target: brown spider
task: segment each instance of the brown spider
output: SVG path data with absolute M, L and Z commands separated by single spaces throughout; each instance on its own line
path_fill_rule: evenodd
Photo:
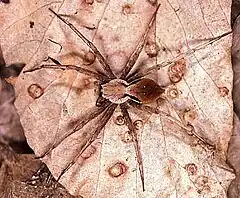
M 158 5 L 153 15 L 143 36 L 133 53 L 132 53 L 119 77 L 116 76 L 105 59 L 94 44 L 90 41 L 69 22 L 63 18 L 51 9 L 49 9 L 52 13 L 73 30 L 92 51 L 102 66 L 102 68 L 105 73 L 96 72 L 74 65 L 62 65 L 55 60 L 52 61 L 56 64 L 46 65 L 41 65 L 32 69 L 26 70 L 23 73 L 30 72 L 44 68 L 68 70 L 75 70 L 80 73 L 93 77 L 99 81 L 99 96 L 96 102 L 96 110 L 85 115 L 83 119 L 77 121 L 70 124 L 74 126 L 74 129 L 67 133 L 53 144 L 47 151 L 42 154 L 39 158 L 43 158 L 59 145 L 63 140 L 84 127 L 89 122 L 101 114 L 101 123 L 95 128 L 93 133 L 85 135 L 85 143 L 81 148 L 81 150 L 78 154 L 62 171 L 57 180 L 59 180 L 64 173 L 75 163 L 78 158 L 96 139 L 113 114 L 118 105 L 120 106 L 121 112 L 125 122 L 130 132 L 134 146 L 137 158 L 143 191 L 145 190 L 144 181 L 144 173 L 141 153 L 136 131 L 136 129 L 130 116 L 127 109 L 129 105 L 135 108 L 152 113 L 161 113 L 160 110 L 145 105 L 154 102 L 164 93 L 164 89 L 151 79 L 143 77 L 145 76 L 153 71 L 155 71 L 162 67 L 172 65 L 176 62 L 176 60 L 159 65 L 156 65 L 144 71 L 138 72 L 133 75 L 131 75 L 132 70 L 145 44 L 148 33 L 152 26 L 155 20 L 157 11 L 161 5 Z M 190 132 L 192 127 L 185 126 L 177 120 L 173 120 L 179 125 Z M 215 41 L 226 35 L 222 35 L 213 39 Z M 164 113 L 168 118 L 169 114 Z M 213 42 L 212 38 L 209 43 Z

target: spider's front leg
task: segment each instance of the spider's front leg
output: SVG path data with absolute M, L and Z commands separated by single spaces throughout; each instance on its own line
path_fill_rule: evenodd
M 92 50 L 94 54 L 97 58 L 103 67 L 104 71 L 106 72 L 108 77 L 112 79 L 116 78 L 115 77 L 115 74 L 114 76 L 113 72 L 103 56 L 94 44 L 83 35 L 75 26 L 63 18 L 50 8 L 48 9 L 64 23 L 75 32 L 78 37 Z
M 70 70 L 74 70 L 78 72 L 86 75 L 89 76 L 96 78 L 97 80 L 104 81 L 108 81 L 108 78 L 106 76 L 96 72 L 74 65 L 70 65 L 54 64 L 44 64 L 37 67 L 27 70 L 23 71 L 23 73 L 26 73 L 31 72 L 45 68 L 48 69 L 53 69 Z
M 124 68 L 121 75 L 120 79 L 124 79 L 125 80 L 131 71 L 137 60 L 145 44 L 147 36 L 150 30 L 153 25 L 156 18 L 156 15 L 161 4 L 159 4 L 156 9 L 153 15 L 143 36 L 137 45 L 135 49 L 128 60 L 128 61 L 124 67 Z
M 208 45 L 210 45 L 215 42 L 229 35 L 230 34 L 232 34 L 232 31 L 230 31 L 223 34 L 212 38 L 206 39 L 206 42 L 200 44 L 196 47 L 193 49 L 188 49 L 186 52 L 182 53 L 181 53 L 175 57 L 174 57 L 170 60 L 162 62 L 158 64 L 152 66 L 146 69 L 143 68 L 142 70 L 137 73 L 134 77 L 134 79 L 128 79 L 130 80 L 134 80 L 139 79 L 144 76 L 148 75 L 154 72 L 156 72 L 162 68 L 166 67 L 170 67 L 174 65 L 178 62 L 186 58 L 187 56 L 192 54 L 197 51 L 202 49 Z

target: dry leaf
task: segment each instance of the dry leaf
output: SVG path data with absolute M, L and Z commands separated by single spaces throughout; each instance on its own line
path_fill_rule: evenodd
M 240 137 L 239 139 L 240 131 L 240 125 L 238 117 L 235 114 L 234 124 L 234 128 L 232 136 L 229 142 L 228 154 L 227 159 L 229 163 L 233 168 L 236 175 L 236 177 L 231 183 L 228 190 L 228 197 L 231 198 L 237 197 L 239 194 L 239 185 L 240 171 L 239 164 L 240 160 L 239 155 L 239 143 Z
M 209 149 L 207 145 L 198 141 L 195 136 L 191 136 L 175 122 L 171 121 L 164 116 L 150 114 L 131 108 L 130 115 L 133 121 L 142 120 L 143 126 L 138 130 L 145 177 L 145 191 L 143 192 L 133 144 L 122 141 L 128 129 L 125 125 L 116 125 L 115 121 L 120 112 L 118 108 L 96 140 L 61 178 L 60 182 L 73 194 L 85 197 L 217 197 L 226 197 L 226 190 L 234 175 L 225 169 L 229 168 L 224 163 L 232 128 L 232 102 L 231 98 L 232 80 L 232 72 L 230 60 L 231 35 L 226 36 L 217 41 L 203 47 L 195 52 L 181 55 L 213 38 L 230 31 L 229 19 L 231 2 L 226 0 L 221 2 L 195 1 L 188 2 L 182 1 L 172 2 L 162 1 L 156 17 L 156 26 L 151 30 L 145 47 L 137 63 L 136 70 L 144 71 L 151 66 L 164 61 L 170 61 L 177 57 L 186 59 L 186 69 L 182 80 L 178 83 L 169 85 L 168 66 L 152 73 L 151 78 L 155 79 L 162 87 L 168 85 L 165 94 L 167 100 L 160 102 L 160 109 L 185 123 L 189 123 L 195 128 L 195 133 L 207 143 L 215 145 L 216 151 Z M 7 10 L 3 9 L 1 19 L 2 27 L 1 36 L 3 51 L 8 59 L 26 62 L 28 69 L 40 65 L 49 55 L 64 64 L 73 64 L 80 65 L 93 70 L 100 69 L 97 60 L 91 65 L 86 64 L 85 55 L 89 50 L 86 46 L 69 28 L 50 13 L 48 9 L 50 7 L 57 12 L 63 14 L 88 38 L 94 42 L 116 74 L 120 72 L 142 36 L 155 9 L 153 1 L 136 1 L 132 2 L 112 1 L 97 1 L 78 1 L 27 1 L 9 4 Z M 56 141 L 68 131 L 69 122 L 76 120 L 80 116 L 90 115 L 94 110 L 97 97 L 96 88 L 95 79 L 72 71 L 60 71 L 43 69 L 38 71 L 21 75 L 16 85 L 17 91 L 17 105 L 28 142 L 37 155 L 41 155 Z M 82 130 L 65 139 L 62 143 L 43 159 L 55 177 L 58 177 L 63 169 L 81 149 L 83 136 L 83 131 L 90 133 L 99 122 L 99 117 L 86 125 Z M 115 171 L 119 166 L 123 174 L 113 178 L 108 174 Z M 31 85 L 33 91 L 29 96 L 28 89 Z

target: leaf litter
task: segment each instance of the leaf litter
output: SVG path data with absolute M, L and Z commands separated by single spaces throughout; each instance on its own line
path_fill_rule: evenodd
M 22 142 L 26 141 L 21 123 L 20 124 L 20 119 L 16 109 L 14 105 L 15 97 L 15 92 L 12 84 L 10 83 L 14 83 L 14 77 L 17 77 L 20 73 L 25 64 L 21 63 L 16 63 L 8 65 L 6 63 L 4 59 L 2 51 L 0 46 L 0 109 L 1 113 L 0 118 L 0 139 L 3 139 L 3 141 L 10 142 Z
M 18 76 L 25 64 L 23 63 L 15 63 L 7 65 L 5 61 L 0 47 L 0 107 L 1 111 L 0 118 L 1 121 L 0 126 L 0 197 L 19 197 L 17 198 L 26 197 L 47 196 L 51 195 L 53 197 L 73 197 L 53 179 L 49 180 L 51 174 L 47 169 L 41 172 L 40 176 L 34 175 L 41 166 L 45 167 L 45 165 L 39 160 L 34 159 L 35 155 L 31 154 L 32 151 L 27 144 L 21 123 L 20 122 L 19 116 L 14 105 L 15 97 L 14 84 L 17 76 Z
M 233 131 L 232 136 L 229 142 L 229 146 L 228 151 L 227 160 L 234 170 L 236 177 L 231 183 L 228 189 L 228 197 L 231 198 L 239 196 L 240 192 L 239 191 L 239 159 L 238 155 L 239 151 L 239 130 L 240 132 L 239 123 L 239 119 L 240 115 L 239 112 L 240 108 L 239 97 L 239 65 L 239 32 L 240 28 L 239 23 L 240 25 L 239 14 L 239 2 L 235 1 L 237 2 L 233 2 L 232 20 L 233 28 L 233 35 L 232 56 L 232 62 L 234 74 L 233 81 L 233 91 L 234 113 L 235 111 L 234 117 L 233 126 Z
M 60 181 L 72 193 L 89 197 L 104 196 L 107 192 L 109 197 L 116 195 L 120 197 L 129 195 L 139 197 L 174 196 L 197 197 L 218 195 L 224 197 L 226 188 L 233 176 L 219 167 L 219 161 L 224 161 L 227 148 L 227 143 L 231 134 L 231 96 L 221 97 L 217 88 L 224 86 L 231 90 L 231 76 L 229 60 L 225 50 L 230 48 L 230 37 L 225 37 L 220 40 L 197 51 L 187 55 L 187 72 L 179 83 L 167 86 L 179 93 L 175 99 L 167 98 L 168 102 L 160 101 L 161 110 L 167 112 L 185 124 L 191 123 L 201 137 L 214 144 L 218 148 L 216 152 L 206 149 L 206 145 L 198 143 L 198 139 L 189 135 L 177 125 L 162 116 L 143 113 L 139 111 L 129 109 L 132 120 L 142 120 L 144 124 L 139 133 L 145 173 L 146 191 L 142 193 L 140 180 L 133 145 L 123 143 L 118 135 L 127 131 L 126 125 L 116 126 L 112 118 L 96 141 L 85 155 L 85 160 L 81 159 L 69 170 L 64 174 Z M 17 84 L 17 104 L 29 144 L 37 155 L 41 155 L 45 149 L 66 131 L 67 122 L 77 118 L 95 105 L 94 80 L 80 74 L 70 71 L 65 72 L 49 70 L 42 70 L 28 75 L 22 75 Z M 83 27 L 73 20 L 82 32 L 86 35 L 93 35 L 92 40 L 96 44 L 116 73 L 120 72 L 127 59 L 141 37 L 146 27 L 141 22 L 146 24 L 153 13 L 154 7 L 147 3 L 136 2 L 122 12 L 125 5 L 112 1 L 105 4 L 101 2 L 94 2 L 92 7 L 86 7 L 85 3 L 79 4 L 69 3 L 65 1 L 59 13 L 72 13 L 76 10 L 84 11 L 84 18 L 81 14 L 75 17 L 80 21 L 91 22 L 96 18 L 95 32 Z M 168 61 L 183 53 L 183 48 L 195 44 L 190 42 L 197 40 L 203 42 L 207 38 L 215 37 L 229 31 L 229 25 L 226 17 L 221 29 L 207 26 L 212 19 L 207 17 L 198 17 L 200 12 L 204 16 L 208 17 L 205 2 L 201 2 L 195 12 L 190 13 L 189 5 L 161 2 L 161 7 L 157 14 L 156 31 L 152 30 L 147 43 L 157 43 L 161 50 L 157 53 L 157 58 L 151 58 L 143 52 L 136 66 L 145 70 L 153 65 Z M 30 60 L 27 67 L 30 68 L 40 64 L 45 57 L 51 55 L 65 64 L 81 64 L 81 59 L 74 60 L 69 55 L 72 50 L 83 53 L 89 51 L 65 26 L 54 19 L 50 26 L 46 24 L 38 37 L 44 36 L 55 40 L 63 46 L 61 55 L 58 54 L 59 46 L 51 44 L 45 40 L 39 45 L 37 40 L 31 41 L 33 51 L 37 50 L 37 53 L 25 55 L 26 60 Z M 77 134 L 67 139 L 48 156 L 44 160 L 52 172 L 56 177 L 60 173 L 65 164 L 70 160 L 73 153 L 77 151 L 80 139 Z M 107 171 L 113 165 L 118 164 L 117 160 L 125 163 L 127 172 L 119 178 L 110 178 Z M 29 96 L 26 90 L 32 84 L 38 84 L 44 91 L 43 95 L 36 99 Z M 154 77 L 161 86 L 170 84 L 165 66 Z M 197 174 L 189 176 L 185 166 L 195 164 L 197 168 Z M 213 65 L 221 66 L 221 71 L 216 72 Z M 42 5 L 42 11 L 50 18 L 46 8 Z M 176 22 L 172 28 L 169 21 L 173 20 L 175 15 Z M 90 69 L 99 68 L 96 62 Z M 192 20 L 195 16 L 200 22 L 196 23 Z M 113 119 L 119 115 L 119 110 L 113 115 Z M 210 11 L 223 7 L 217 5 Z M 87 130 L 95 124 L 90 122 Z M 53 10 L 57 10 L 58 4 L 56 3 Z M 35 23 L 34 28 L 38 28 L 38 23 Z M 20 50 L 15 53 L 21 55 Z M 59 32 L 56 38 L 55 31 Z M 168 93 L 172 93 L 169 89 Z

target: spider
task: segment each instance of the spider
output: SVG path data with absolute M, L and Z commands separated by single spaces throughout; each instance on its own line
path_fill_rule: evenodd
M 81 150 L 78 154 L 62 171 L 56 180 L 59 180 L 64 173 L 71 167 L 82 154 L 96 139 L 105 125 L 106 125 L 117 107 L 120 106 L 121 113 L 128 128 L 134 145 L 143 191 L 145 191 L 144 174 L 144 169 L 137 132 L 132 120 L 127 109 L 130 107 L 157 114 L 162 113 L 159 109 L 153 108 L 147 104 L 155 102 L 164 94 L 165 89 L 159 85 L 153 80 L 145 77 L 145 76 L 162 67 L 176 64 L 176 60 L 159 65 L 156 65 L 146 70 L 132 74 L 133 68 L 144 46 L 149 31 L 154 23 L 160 5 L 159 3 L 149 22 L 144 34 L 133 52 L 127 62 L 119 77 L 115 75 L 110 66 L 95 45 L 84 36 L 81 32 L 76 29 L 74 25 L 69 22 L 50 8 L 49 9 L 52 13 L 77 34 L 81 39 L 91 50 L 101 64 L 104 73 L 93 71 L 74 65 L 63 65 L 59 62 L 53 59 L 51 60 L 56 64 L 43 65 L 24 71 L 24 73 L 46 68 L 52 69 L 73 70 L 78 72 L 95 78 L 99 83 L 99 95 L 96 104 L 96 110 L 84 117 L 84 119 L 71 123 L 74 129 L 67 133 L 53 144 L 50 148 L 45 151 L 39 158 L 45 157 L 65 139 L 81 129 L 89 122 L 101 114 L 101 122 L 96 128 L 93 133 L 85 135 L 85 140 L 82 140 L 86 143 L 81 147 Z M 165 113 L 165 115 L 175 122 L 187 131 L 193 131 L 192 127 L 186 126 L 177 120 L 175 120 Z M 220 38 L 219 36 L 209 41 L 212 42 Z M 180 80 L 181 78 L 183 74 L 180 74 Z

